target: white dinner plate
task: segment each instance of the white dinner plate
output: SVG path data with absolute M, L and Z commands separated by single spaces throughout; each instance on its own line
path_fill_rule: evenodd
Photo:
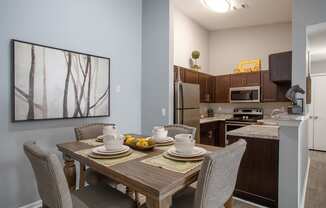
M 148 137 L 148 138 L 153 140 L 155 143 L 159 144 L 170 143 L 174 141 L 175 140 L 171 137 L 168 137 L 161 139 L 158 140 L 152 137 Z
M 113 149 L 109 149 L 109 150 L 104 147 L 106 146 L 101 146 L 93 148 L 92 151 L 93 153 L 103 155 L 110 155 L 121 154 L 129 151 L 131 149 L 128 146 L 124 145 L 123 145 L 119 148 Z
M 192 153 L 186 154 L 187 153 L 182 153 L 178 151 L 177 151 L 175 147 L 173 147 L 168 150 L 167 149 L 167 153 L 173 156 L 182 157 L 197 157 L 205 155 L 207 152 L 204 148 L 198 147 L 194 147 Z

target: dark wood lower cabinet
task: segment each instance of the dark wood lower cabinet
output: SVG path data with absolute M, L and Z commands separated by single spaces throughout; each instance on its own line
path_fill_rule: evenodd
M 205 123 L 200 125 L 200 142 L 201 144 L 210 145 L 215 145 L 216 133 L 216 122 L 208 122 L 210 123 Z
M 270 207 L 278 207 L 278 168 L 279 160 L 278 162 L 279 152 L 279 141 L 277 140 L 257 138 L 242 138 L 246 140 L 247 144 L 247 147 L 241 162 L 238 174 L 237 182 L 235 191 L 234 196 L 265 206 Z M 230 144 L 234 143 L 240 139 L 241 137 L 228 136 L 228 140 Z
M 225 147 L 225 121 L 214 121 L 216 122 L 211 122 L 205 123 L 200 125 L 200 143 L 203 144 L 216 146 Z

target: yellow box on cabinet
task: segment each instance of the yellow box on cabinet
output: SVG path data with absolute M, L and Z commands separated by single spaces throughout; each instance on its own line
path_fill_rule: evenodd
M 253 60 L 244 60 L 239 63 L 234 71 L 236 73 L 253 72 L 260 71 L 261 69 L 261 59 L 255 59 Z

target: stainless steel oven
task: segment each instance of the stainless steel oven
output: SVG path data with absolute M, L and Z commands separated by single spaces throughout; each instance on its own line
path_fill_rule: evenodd
M 260 86 L 252 86 L 250 87 L 240 87 L 230 88 L 229 94 L 231 103 L 241 103 L 246 102 L 244 103 L 253 102 L 260 102 Z
M 262 119 L 263 117 L 263 109 L 261 108 L 235 108 L 233 112 L 233 117 L 229 119 L 226 119 L 225 126 L 225 138 L 226 144 L 228 144 L 227 135 L 228 132 L 236 129 L 244 127 L 250 125 L 257 124 L 257 120 Z

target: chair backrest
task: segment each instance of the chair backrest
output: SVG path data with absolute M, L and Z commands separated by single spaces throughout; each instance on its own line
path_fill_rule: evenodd
M 216 151 L 205 156 L 199 176 L 198 180 L 196 193 L 195 198 L 195 208 L 210 208 L 223 207 L 226 202 L 232 195 L 235 188 L 239 167 L 241 160 L 246 148 L 246 144 L 245 140 L 240 140 L 235 143 L 223 149 Z
M 24 144 L 24 151 L 31 163 L 36 178 L 38 189 L 39 194 L 43 202 L 43 204 L 50 208 L 73 208 L 71 196 L 61 164 L 58 158 L 55 154 L 46 153 L 37 146 L 35 142 L 29 142 Z
M 79 140 L 83 140 L 88 139 L 95 138 L 103 134 L 103 128 L 106 126 L 115 126 L 115 124 L 97 123 L 93 123 L 95 124 L 88 124 L 88 125 L 76 128 L 75 127 L 75 131 L 76 139 Z
M 197 137 L 196 136 L 196 128 L 185 125 L 179 124 L 173 124 L 171 125 L 167 125 L 163 127 L 167 130 L 168 130 L 168 136 L 173 138 L 178 134 L 192 134 L 193 138 Z

